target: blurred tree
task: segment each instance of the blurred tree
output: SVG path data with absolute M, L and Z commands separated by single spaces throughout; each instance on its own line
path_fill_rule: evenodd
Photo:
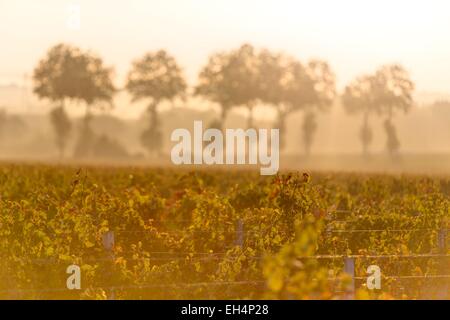
M 239 49 L 226 52 L 216 53 L 210 57 L 208 63 L 200 72 L 199 77 L 198 84 L 195 89 L 195 94 L 199 95 L 219 104 L 221 111 L 219 120 L 214 122 L 215 125 L 219 124 L 221 130 L 223 128 L 227 114 L 232 107 L 243 106 L 249 109 L 249 113 L 247 127 L 253 127 L 253 110 L 259 98 L 258 73 L 258 58 L 253 47 L 248 44 L 243 44 Z
M 285 144 L 285 122 L 288 114 L 293 111 L 292 106 L 284 103 L 285 95 L 286 90 L 285 90 L 288 65 L 291 63 L 291 59 L 280 53 L 274 53 L 266 49 L 260 51 L 258 58 L 258 65 L 259 63 L 258 77 L 259 95 L 261 102 L 274 107 L 277 111 L 277 118 L 274 127 L 280 131 L 280 148 L 283 148 Z
M 316 111 L 324 112 L 329 110 L 336 96 L 335 83 L 335 76 L 328 64 L 324 61 L 316 60 L 311 60 L 306 67 L 306 72 L 312 85 L 306 83 L 306 89 L 304 103 L 305 107 L 305 111 L 302 129 L 303 133 L 303 143 L 305 150 L 307 157 L 310 153 L 311 147 L 313 143 L 316 130 L 317 130 Z
M 81 94 L 77 86 L 81 78 L 79 71 L 79 59 L 82 54 L 79 49 L 65 44 L 59 44 L 49 49 L 43 60 L 40 60 L 37 66 L 34 70 L 33 78 L 34 82 L 34 92 L 39 98 L 48 99 L 53 102 L 57 102 L 64 107 L 64 101 L 68 99 L 81 99 Z
M 349 114 L 354 114 L 361 113 L 363 116 L 363 124 L 360 131 L 360 137 L 363 149 L 363 155 L 368 155 L 368 150 L 373 138 L 373 133 L 369 123 L 369 116 L 373 113 L 379 113 L 379 107 L 376 103 L 375 96 L 375 82 L 376 80 L 374 76 L 363 76 L 356 79 L 348 85 L 345 88 L 344 94 L 342 96 L 342 102 L 344 107 Z
M 288 115 L 302 109 L 305 113 L 302 128 L 302 136 L 306 155 L 309 155 L 317 125 L 315 111 L 325 111 L 329 109 L 335 97 L 335 80 L 334 75 L 326 62 L 316 60 L 310 61 L 305 67 L 298 61 L 292 58 L 279 55 L 272 55 L 266 51 L 261 57 L 261 74 L 264 75 L 272 71 L 273 73 L 268 79 L 262 82 L 262 91 L 263 101 L 276 106 L 278 115 L 277 126 L 280 130 L 280 145 L 282 148 L 285 144 L 284 140 L 285 122 Z M 263 91 L 270 87 L 272 88 L 266 92 Z M 268 71 L 263 69 L 268 67 Z
M 155 152 L 161 152 L 162 144 L 162 135 L 157 110 L 158 105 L 165 100 L 171 101 L 178 97 L 184 98 L 184 94 L 186 89 L 186 83 L 184 79 L 180 68 L 173 57 L 169 55 L 166 51 L 162 50 L 153 53 L 147 53 L 140 59 L 134 62 L 128 76 L 126 88 L 133 97 L 133 102 L 143 99 L 151 99 L 147 109 L 150 116 L 150 125 L 148 129 L 144 131 L 141 137 L 142 144 L 150 153 Z
M 228 112 L 233 105 L 231 90 L 232 92 L 232 84 L 226 80 L 227 76 L 228 68 L 230 57 L 227 53 L 222 52 L 214 54 L 210 57 L 206 66 L 201 71 L 198 77 L 198 83 L 194 91 L 195 95 L 202 96 L 218 104 L 221 109 L 220 117 L 217 121 L 213 121 L 215 126 L 220 129 L 223 129 L 224 123 Z M 208 126 L 212 127 L 212 124 Z
M 314 119 L 312 107 L 315 101 L 314 83 L 307 73 L 306 68 L 299 62 L 292 59 L 285 70 L 285 75 L 281 80 L 283 85 L 282 104 L 280 104 L 278 109 L 279 113 L 279 119 L 285 121 L 286 116 L 297 111 L 309 109 L 307 111 L 310 116 L 305 116 L 303 125 L 302 126 L 302 135 L 305 149 L 305 153 L 309 154 L 309 148 L 312 142 L 313 133 L 316 129 L 316 125 L 309 123 L 304 123 L 307 121 L 313 121 Z M 280 122 L 280 129 L 285 128 L 285 124 Z
M 51 121 L 56 135 L 56 143 L 61 156 L 66 145 L 70 130 L 70 121 L 67 117 L 64 109 L 66 100 L 74 99 L 79 99 L 81 95 L 77 91 L 77 86 L 79 79 L 77 67 L 77 60 L 81 55 L 81 51 L 77 48 L 64 44 L 58 44 L 50 49 L 47 53 L 46 57 L 39 61 L 38 65 L 34 70 L 33 78 L 34 82 L 33 92 L 41 99 L 47 99 L 57 104 L 57 107 L 52 110 L 50 114 Z
M 74 156 L 81 157 L 93 155 L 95 147 L 94 143 L 97 138 L 90 125 L 92 117 L 92 107 L 97 107 L 103 109 L 113 107 L 112 98 L 116 90 L 112 82 L 112 68 L 105 67 L 101 58 L 92 53 L 88 52 L 82 55 L 80 63 L 80 73 L 83 80 L 80 84 L 81 101 L 85 102 L 86 108 L 85 116 L 81 128 L 81 132 L 76 143 Z
M 249 44 L 244 44 L 239 49 L 232 53 L 231 65 L 234 76 L 234 81 L 240 84 L 235 90 L 236 95 L 235 98 L 235 104 L 239 106 L 243 106 L 247 108 L 249 112 L 247 120 L 247 128 L 253 128 L 253 110 L 255 106 L 260 98 L 259 86 L 258 81 L 259 77 L 258 73 L 259 69 L 259 64 L 258 57 L 253 47 Z
M 90 149 L 88 145 L 93 140 L 90 134 L 89 121 L 90 107 L 105 101 L 108 105 L 112 105 L 112 96 L 115 90 L 111 80 L 111 74 L 112 70 L 104 67 L 101 59 L 90 53 L 84 53 L 78 48 L 64 44 L 59 44 L 49 49 L 46 55 L 38 64 L 34 71 L 33 77 L 34 83 L 34 92 L 40 99 L 47 99 L 58 104 L 58 106 L 64 110 L 66 100 L 85 103 L 86 107 L 86 112 L 84 124 L 76 150 L 76 155 L 85 155 Z M 56 134 L 60 134 L 61 123 L 58 124 L 52 119 Z M 61 111 L 56 111 L 53 115 L 54 119 L 62 120 Z M 65 143 L 62 139 L 56 144 Z M 59 113 L 59 116 L 54 117 Z
M 376 102 L 382 114 L 386 115 L 386 119 L 384 125 L 387 136 L 387 149 L 390 155 L 393 156 L 397 154 L 400 147 L 399 138 L 398 140 L 396 129 L 392 121 L 394 114 L 396 110 L 404 111 L 406 113 L 410 110 L 413 104 L 412 94 L 414 90 L 414 85 L 407 72 L 402 66 L 396 64 L 383 66 L 376 72 L 375 77 L 376 84 L 375 88 L 376 96 Z

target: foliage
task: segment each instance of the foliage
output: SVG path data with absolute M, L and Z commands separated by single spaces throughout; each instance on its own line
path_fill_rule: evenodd
M 445 274 L 448 270 L 448 258 L 403 258 L 399 255 L 443 253 L 437 242 L 438 231 L 449 224 L 450 205 L 449 178 L 402 176 L 342 174 L 287 174 L 269 177 L 248 171 L 189 171 L 166 169 L 88 167 L 83 169 L 68 167 L 2 165 L 0 169 L 0 298 L 59 299 L 104 299 L 114 294 L 117 299 L 179 299 L 183 298 L 230 299 L 254 298 L 307 299 L 327 299 L 342 298 L 342 292 L 348 285 L 348 276 L 342 272 L 342 258 L 323 259 L 319 256 L 361 255 L 356 261 L 356 275 L 364 279 L 367 266 L 374 264 L 381 266 L 383 278 L 381 290 L 370 291 L 365 288 L 365 280 L 356 280 L 357 298 L 433 298 L 449 279 L 405 279 L 387 277 Z M 80 265 L 82 272 L 81 290 L 66 290 L 66 268 L 72 264 Z M 111 253 L 102 246 L 102 236 L 109 231 L 115 232 L 115 245 Z M 376 258 L 377 255 L 392 255 L 391 258 Z
M 78 48 L 63 44 L 59 44 L 49 49 L 46 56 L 40 61 L 34 71 L 33 77 L 34 83 L 34 91 L 39 97 L 62 103 L 67 99 L 83 102 L 89 105 L 102 102 L 111 103 L 112 97 L 115 89 L 111 81 L 111 74 L 112 70 L 104 67 L 101 59 L 92 53 L 87 52 L 83 52 Z
M 151 99 L 156 102 L 167 100 L 172 100 L 185 92 L 186 84 L 180 68 L 173 57 L 163 50 L 160 50 L 154 53 L 147 53 L 140 59 L 133 62 L 132 68 L 129 73 L 126 87 L 133 97 L 133 101 L 144 99 Z

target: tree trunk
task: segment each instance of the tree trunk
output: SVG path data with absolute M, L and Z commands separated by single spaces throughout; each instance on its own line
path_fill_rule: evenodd
M 398 137 L 396 129 L 391 120 L 391 118 L 387 118 L 384 124 L 384 125 L 387 137 L 387 141 L 386 145 L 388 152 L 393 160 L 396 156 L 398 152 L 400 147 L 400 143 Z
M 157 108 L 158 102 L 155 101 L 151 103 L 148 108 L 148 112 L 150 116 L 150 128 L 152 129 L 156 129 L 158 126 L 159 121 L 157 112 Z
M 247 129 L 249 129 L 253 127 L 253 108 L 255 108 L 251 105 L 248 106 L 249 114 L 247 120 Z
M 223 107 L 221 108 L 220 121 L 220 130 L 223 131 L 224 131 L 225 127 L 225 123 L 228 112 L 228 107 Z
M 147 111 L 150 117 L 149 127 L 143 134 L 143 143 L 151 155 L 161 155 L 162 149 L 161 151 L 162 145 L 162 139 L 160 131 L 160 123 L 158 114 L 157 109 L 159 102 L 158 100 L 153 100 L 149 105 Z
M 59 161 L 61 162 L 63 158 L 64 154 L 65 141 L 64 141 L 63 137 L 56 138 L 60 140 L 58 144 L 59 157 Z M 64 97 L 62 100 L 61 98 L 60 104 L 61 110 L 65 111 L 65 102 Z
M 311 149 L 314 138 L 314 135 L 316 131 L 317 127 L 316 116 L 313 111 L 306 111 L 304 116 L 302 128 L 304 148 L 305 156 L 309 156 L 311 152 Z

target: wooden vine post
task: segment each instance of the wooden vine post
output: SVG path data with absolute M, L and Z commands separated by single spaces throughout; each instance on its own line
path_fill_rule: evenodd
M 345 257 L 344 260 L 344 273 L 348 274 L 351 278 L 351 282 L 349 284 L 345 289 L 345 299 L 348 300 L 353 300 L 355 297 L 355 258 L 353 257 Z
M 114 264 L 115 258 L 113 248 L 114 250 L 115 239 L 114 232 L 112 231 L 108 231 L 102 235 L 102 240 L 103 246 L 105 250 L 107 259 L 109 261 L 107 271 L 108 285 L 112 286 L 107 292 L 107 296 L 108 300 L 115 300 L 115 291 L 113 286 L 114 282 Z

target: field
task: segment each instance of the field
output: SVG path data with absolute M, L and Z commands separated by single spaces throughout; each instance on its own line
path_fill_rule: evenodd
M 0 299 L 257 299 L 413 299 L 450 298 L 450 256 L 447 233 L 450 215 L 450 177 L 341 173 L 286 173 L 270 177 L 262 177 L 255 171 L 184 170 L 171 168 L 121 168 L 86 166 L 16 165 L 2 164 L 0 168 Z M 66 287 L 67 267 L 74 264 L 81 267 L 81 290 L 70 290 Z M 370 290 L 366 287 L 367 269 L 371 265 L 379 266 L 381 273 L 381 289 Z

